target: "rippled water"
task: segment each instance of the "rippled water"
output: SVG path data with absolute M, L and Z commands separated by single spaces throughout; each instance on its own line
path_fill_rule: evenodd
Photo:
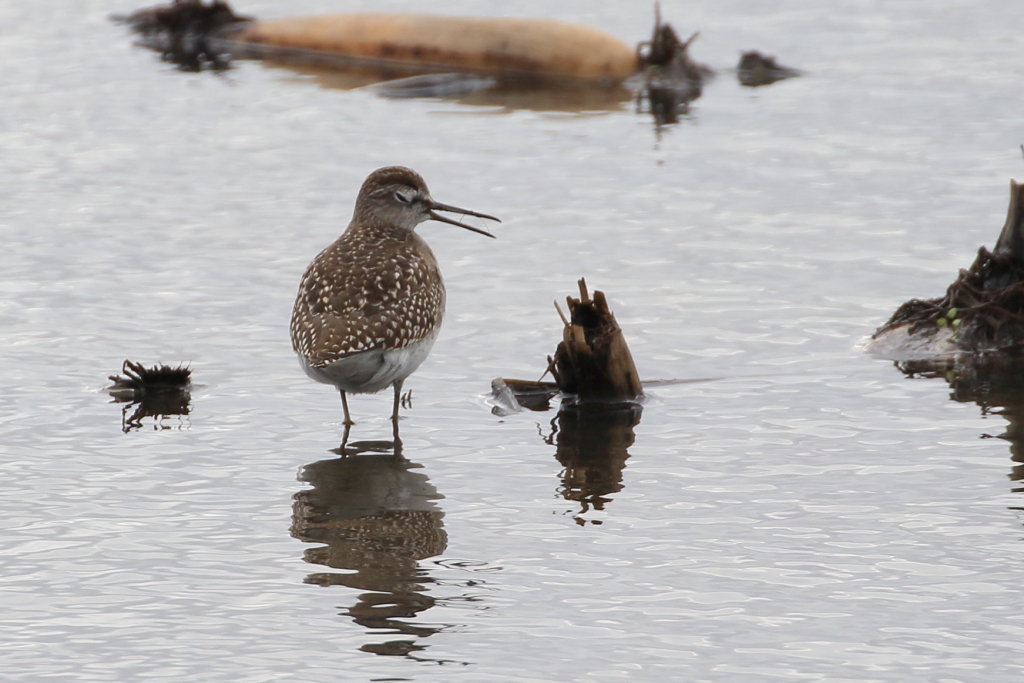
M 980 244 L 993 242 L 1005 216 L 1008 178 L 1022 178 L 1023 4 L 990 2 L 662 2 L 662 14 L 684 34 L 700 29 L 692 56 L 722 70 L 680 123 L 659 130 L 627 100 L 561 104 L 499 100 L 386 100 L 365 89 L 338 89 L 317 76 L 246 61 L 224 75 L 181 73 L 139 48 L 105 16 L 136 5 L 49 1 L 0 5 L 0 336 L 2 676 L 5 680 L 408 681 L 1013 681 L 1021 679 L 1021 527 L 1015 472 L 1002 416 L 950 397 L 942 380 L 911 379 L 855 347 L 907 297 L 939 295 Z M 286 339 L 291 304 L 303 267 L 348 222 L 355 190 L 370 169 L 394 162 L 420 170 L 438 200 L 501 216 L 497 242 L 435 224 L 422 226 L 449 283 L 448 318 L 430 360 L 407 382 L 414 399 L 400 426 L 405 450 L 338 458 L 342 414 L 336 392 L 303 376 Z M 654 388 L 640 415 L 599 431 L 549 413 L 491 414 L 492 377 L 538 377 L 561 332 L 551 301 L 573 293 L 579 276 L 608 295 L 644 379 L 709 379 Z M 187 415 L 131 419 L 103 390 L 124 359 L 191 363 L 196 385 Z M 602 27 L 631 42 L 647 37 L 651 12 L 625 2 L 473 3 L 462 0 L 445 9 L 455 13 L 551 16 Z M 808 75 L 758 90 L 742 89 L 728 70 L 744 49 L 760 49 Z M 353 397 L 354 441 L 389 440 L 390 395 Z M 261 0 L 236 7 L 261 17 L 383 5 L 312 0 L 281 5 Z M 419 10 L 417 3 L 394 1 L 386 9 Z

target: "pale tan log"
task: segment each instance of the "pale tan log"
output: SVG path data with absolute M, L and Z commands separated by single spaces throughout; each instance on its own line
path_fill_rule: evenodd
M 341 14 L 256 21 L 244 25 L 229 36 L 232 41 L 278 49 L 332 54 L 362 64 L 417 66 L 500 75 L 545 77 L 609 83 L 621 82 L 637 70 L 636 50 L 609 34 L 593 28 L 544 19 L 450 17 L 438 15 L 366 13 L 362 14 Z

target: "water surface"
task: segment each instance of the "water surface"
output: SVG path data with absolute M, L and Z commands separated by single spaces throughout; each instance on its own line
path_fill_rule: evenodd
M 135 5 L 46 1 L 0 7 L 0 273 L 0 442 L 4 648 L 0 663 L 5 680 L 370 681 L 1013 681 L 1021 678 L 1021 503 L 1013 467 L 1004 418 L 971 402 L 952 401 L 942 379 L 911 379 L 855 346 L 908 297 L 938 295 L 1003 224 L 1009 177 L 1024 177 L 1019 150 L 1024 6 L 997 2 L 662 3 L 662 14 L 685 35 L 700 29 L 692 56 L 722 71 L 679 123 L 659 130 L 627 100 L 553 109 L 533 103 L 379 98 L 370 90 L 326 87 L 314 76 L 246 61 L 225 74 L 182 74 L 138 47 L 106 15 Z M 348 222 L 356 189 L 369 170 L 398 162 L 420 171 L 437 199 L 502 217 L 497 243 L 438 224 L 422 226 L 448 280 L 448 317 L 432 356 L 408 382 L 414 406 L 403 414 L 401 455 L 372 450 L 341 461 L 341 406 L 336 394 L 300 373 L 286 338 L 291 305 L 302 269 Z M 636 424 L 618 424 L 583 463 L 575 435 L 551 412 L 494 416 L 487 398 L 492 377 L 538 377 L 561 332 L 551 301 L 573 293 L 578 276 L 607 294 L 645 379 L 714 379 L 654 388 Z M 124 359 L 191 363 L 196 383 L 188 415 L 146 418 L 125 433 L 121 410 L 102 390 Z M 453 14 L 548 16 L 599 26 L 632 43 L 646 37 L 652 17 L 621 2 L 451 3 Z M 742 88 L 728 71 L 745 49 L 759 49 L 808 74 L 758 90 Z M 353 397 L 354 441 L 388 440 L 390 395 Z M 417 3 L 253 2 L 237 8 L 256 17 L 366 8 L 413 10 Z

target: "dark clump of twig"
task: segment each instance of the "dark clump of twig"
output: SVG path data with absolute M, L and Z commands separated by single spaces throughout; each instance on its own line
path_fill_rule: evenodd
M 162 59 L 175 64 L 182 70 L 199 71 L 206 68 L 220 71 L 229 67 L 230 60 L 226 50 L 219 47 L 217 41 L 225 29 L 251 20 L 250 17 L 236 15 L 227 3 L 222 0 L 213 0 L 208 5 L 201 0 L 174 0 L 171 4 L 154 6 L 136 11 L 126 16 L 114 17 L 116 21 L 124 23 L 140 36 L 141 44 L 161 53 Z
M 688 49 L 697 36 L 697 32 L 685 41 L 680 40 L 671 25 L 661 21 L 660 8 L 655 6 L 655 27 L 650 41 L 640 43 L 637 48 L 637 57 L 641 70 L 641 85 L 637 93 L 637 110 L 644 111 L 644 100 L 648 103 L 649 110 L 658 125 L 677 123 L 680 115 L 686 115 L 690 102 L 700 97 L 704 82 L 715 74 L 712 69 L 693 60 L 689 55 Z
M 743 85 L 749 87 L 757 87 L 771 84 L 777 81 L 802 75 L 802 71 L 784 66 L 778 64 L 773 56 L 766 56 L 757 51 L 747 51 L 742 54 L 737 70 L 738 81 Z
M 127 403 L 122 411 L 122 428 L 125 433 L 141 428 L 143 418 L 152 417 L 157 419 L 156 429 L 165 428 L 160 425 L 159 418 L 170 415 L 188 415 L 190 411 L 190 396 L 189 392 L 191 372 L 189 368 L 181 365 L 174 367 L 159 365 L 147 368 L 140 364 L 125 360 L 122 367 L 123 376 L 113 375 L 108 378 L 114 383 L 107 390 L 117 403 Z
M 164 365 L 156 365 L 151 368 L 147 368 L 140 364 L 125 360 L 122 367 L 123 376 L 113 375 L 108 377 L 114 384 L 107 389 L 115 398 L 124 401 L 139 400 L 151 394 L 187 391 L 190 381 L 191 369 L 182 365 L 175 367 Z
M 889 320 L 874 333 L 873 338 L 905 325 L 910 336 L 931 336 L 943 327 L 955 328 L 954 340 L 958 347 L 966 351 L 1010 351 L 1024 346 L 1024 187 L 1011 180 L 1011 197 L 1007 220 L 992 252 L 982 246 L 971 268 L 960 270 L 956 281 L 949 286 L 944 296 L 926 300 L 912 299 L 900 306 Z

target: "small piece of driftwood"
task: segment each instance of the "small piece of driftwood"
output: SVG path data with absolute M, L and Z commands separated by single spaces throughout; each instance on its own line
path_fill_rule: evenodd
M 747 51 L 742 54 L 737 69 L 737 76 L 740 83 L 748 87 L 758 87 L 768 85 L 777 81 L 802 75 L 800 70 L 778 64 L 773 56 L 767 56 L 757 51 Z

